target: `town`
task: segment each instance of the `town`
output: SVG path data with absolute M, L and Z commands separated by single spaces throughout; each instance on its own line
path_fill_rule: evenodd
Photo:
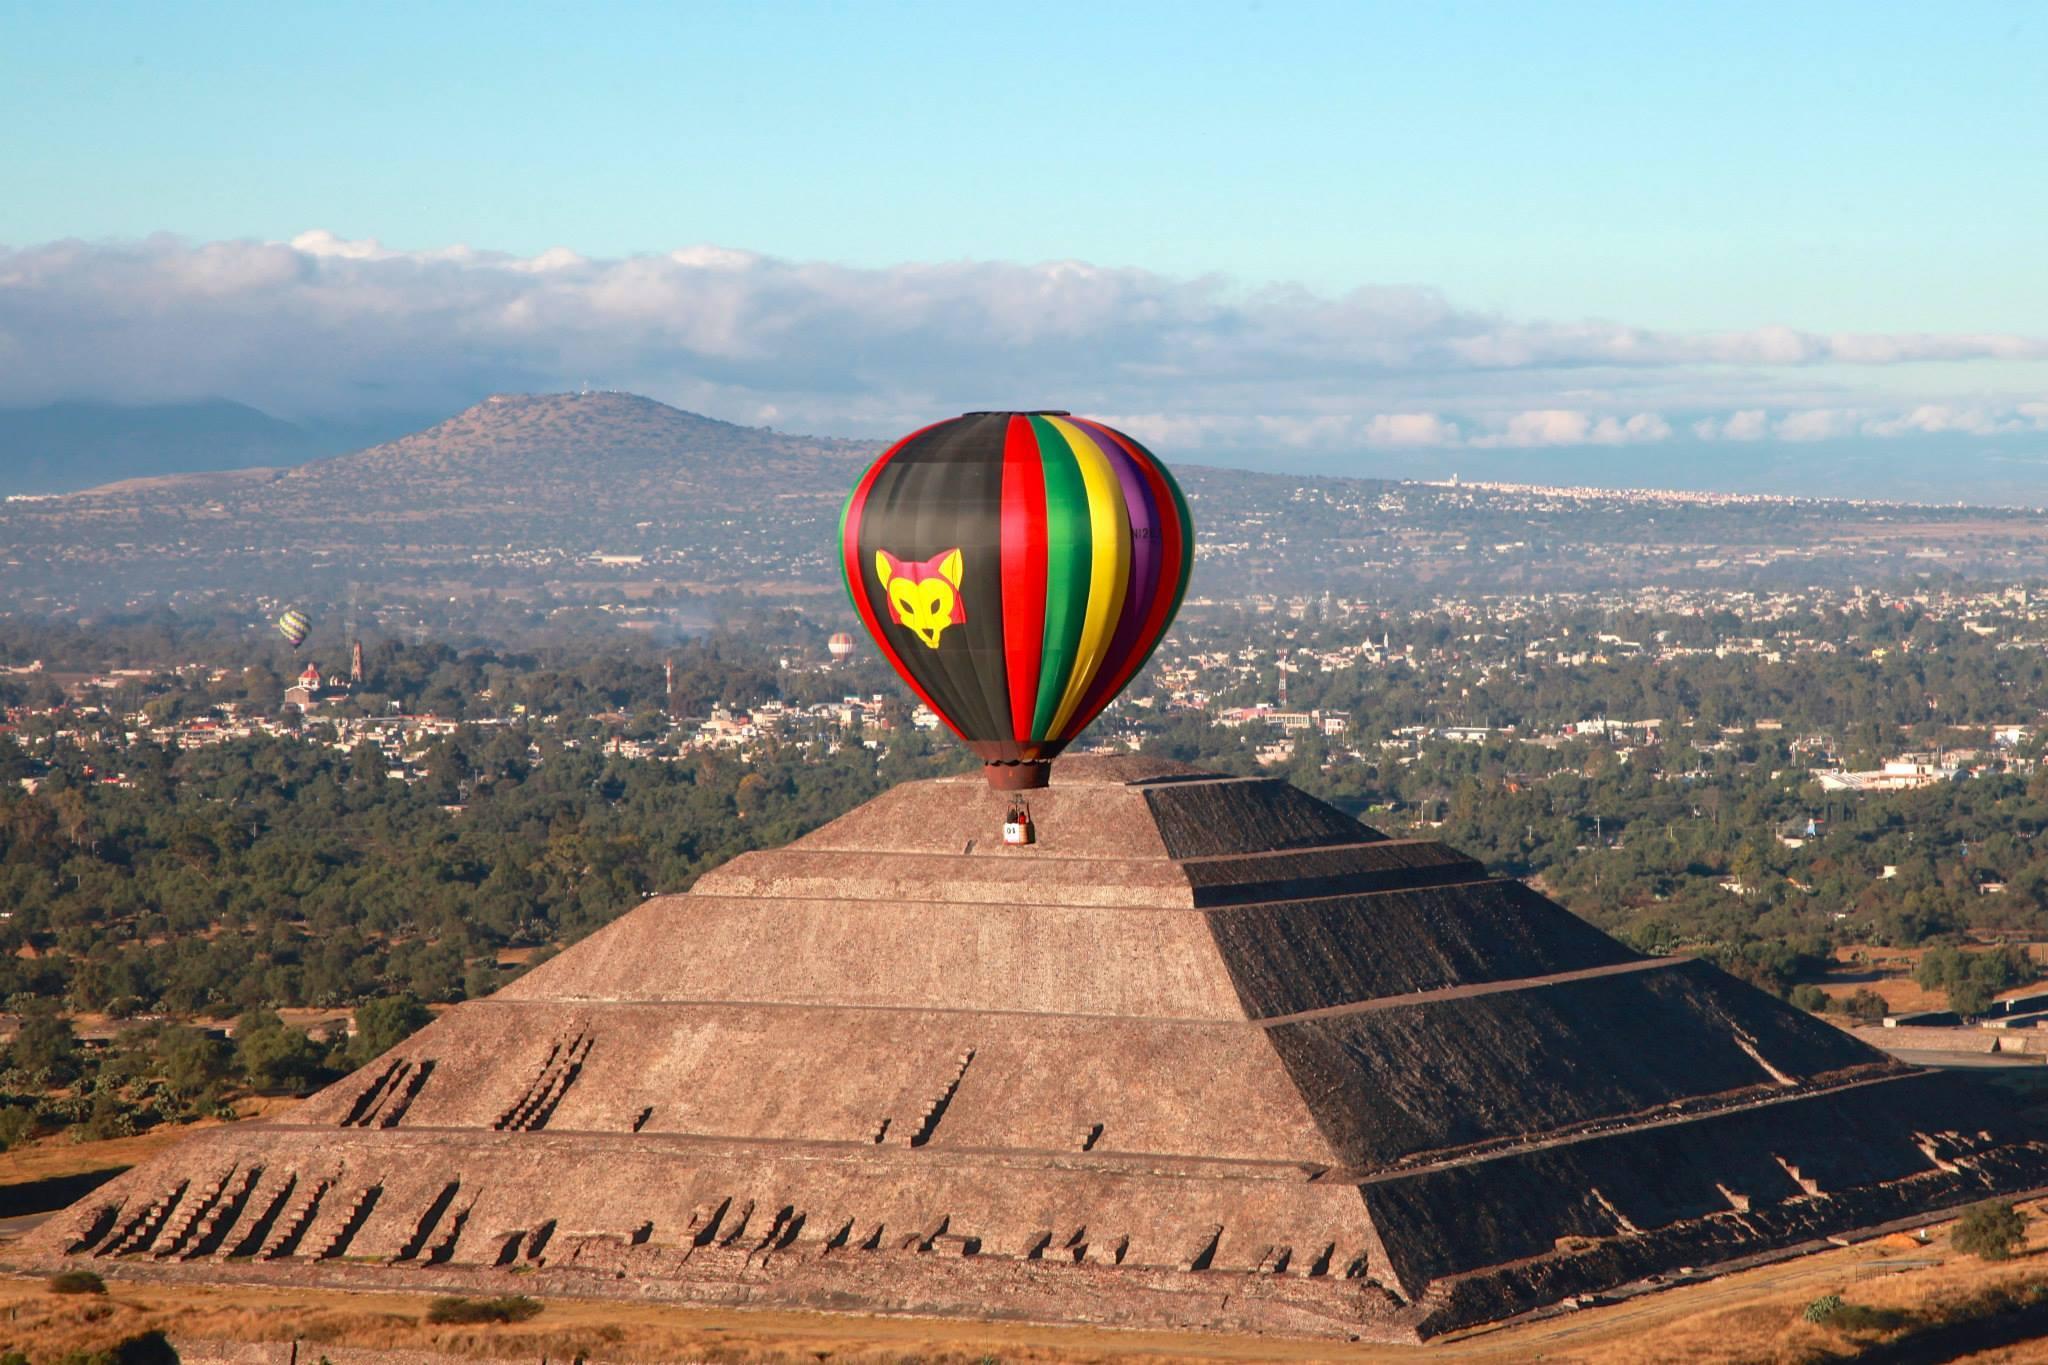
M 2048 605 L 2036 604 L 2024 584 L 1982 589 L 1748 591 L 1699 588 L 1435 599 L 1414 610 L 1332 595 L 1190 600 L 1145 678 L 1106 714 L 1084 746 L 1102 752 L 1139 749 L 1157 717 L 1189 716 L 1254 739 L 1260 763 L 1286 763 L 1298 733 L 1317 733 L 1327 762 L 1380 761 L 1436 740 L 1478 745 L 1494 738 L 1547 747 L 1596 736 L 1625 759 L 1636 747 L 1682 736 L 1699 752 L 1720 752 L 1742 736 L 1779 734 L 1826 791 L 1902 791 L 1991 766 L 2023 772 L 2037 717 L 1982 713 L 1975 697 L 1925 695 L 1926 715 L 1901 724 L 1901 739 L 1957 728 L 1958 743 L 1883 753 L 1869 772 L 1843 768 L 1848 735 L 1811 721 L 1787 734 L 1785 717 L 1760 713 L 1755 696 L 1731 699 L 1732 710 L 1654 715 L 1560 713 L 1525 694 L 1532 678 L 1580 670 L 1666 673 L 1703 659 L 1782 668 L 1832 661 L 1870 665 L 1980 654 L 2048 655 Z M 881 689 L 798 703 L 770 697 L 740 709 L 678 694 L 673 659 L 667 660 L 658 694 L 586 714 L 535 713 L 509 689 L 476 688 L 449 714 L 409 713 L 395 696 L 369 712 L 355 700 L 367 683 L 361 640 L 351 641 L 346 669 L 304 663 L 273 696 L 193 704 L 193 698 L 244 686 L 244 670 L 190 660 L 62 674 L 35 660 L 0 666 L 0 679 L 43 694 L 44 704 L 10 704 L 5 732 L 60 743 L 113 737 L 186 749 L 263 735 L 303 737 L 347 750 L 369 741 L 389 757 L 393 776 L 417 780 L 426 744 L 469 727 L 531 726 L 562 731 L 576 745 L 596 726 L 606 753 L 649 759 L 709 748 L 747 753 L 755 744 L 858 741 L 873 749 L 900 722 L 935 732 L 940 720 L 922 705 L 904 711 Z M 771 669 L 812 695 L 832 693 L 835 679 L 864 685 L 879 677 L 843 631 L 830 646 L 781 650 Z M 1428 718 L 1367 704 L 1379 679 L 1398 679 L 1428 695 Z M 627 636 L 643 621 L 630 601 L 615 608 Z

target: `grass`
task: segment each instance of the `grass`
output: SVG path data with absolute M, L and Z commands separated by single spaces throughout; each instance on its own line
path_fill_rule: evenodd
M 1936 1294 L 1909 1307 L 1879 1307 L 1845 1301 L 1840 1294 L 1829 1294 L 1807 1306 L 1802 1321 L 1826 1327 L 1841 1338 L 1810 1358 L 1872 1364 L 1944 1361 L 1996 1351 L 2023 1342 L 2039 1342 L 2048 1330 L 2048 1278 L 2036 1273 L 2012 1280 Z

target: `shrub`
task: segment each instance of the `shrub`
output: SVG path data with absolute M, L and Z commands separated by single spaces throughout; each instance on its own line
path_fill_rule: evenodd
M 34 1109 L 24 1106 L 9 1106 L 0 1110 L 0 1150 L 10 1149 L 33 1137 L 36 1124 Z
M 1893 1330 L 1906 1324 L 1910 1319 L 1908 1314 L 1899 1310 L 1873 1307 L 1845 1302 L 1840 1295 L 1830 1293 L 1810 1303 L 1802 1314 L 1804 1321 L 1848 1332 L 1870 1331 L 1881 1332 Z
M 515 1322 L 530 1319 L 542 1311 L 542 1302 L 526 1296 L 513 1295 L 482 1299 L 471 1299 L 459 1297 L 439 1297 L 430 1302 L 426 1317 L 427 1322 L 439 1324 L 474 1324 Z
M 89 1112 L 78 1136 L 85 1140 L 103 1140 L 133 1136 L 138 1130 L 135 1110 L 116 1093 L 103 1089 L 96 1092 Z
M 2026 1216 L 2009 1201 L 1992 1200 L 1977 1204 L 1964 1213 L 1953 1234 L 1952 1243 L 1956 1250 L 1990 1261 L 2002 1261 L 2010 1258 L 2016 1246 L 2023 1246 L 2026 1241 Z
M 103 1361 L 108 1365 L 178 1365 L 180 1357 L 162 1331 L 152 1330 L 124 1340 L 109 1350 L 92 1357 L 93 1365 L 99 1365 Z
M 58 1294 L 104 1294 L 106 1290 L 104 1282 L 97 1273 L 87 1270 L 67 1270 L 51 1276 L 47 1282 L 48 1291 Z
M 1793 988 L 1790 995 L 1790 1003 L 1800 1009 L 1813 1013 L 1825 1012 L 1829 1007 L 1830 1001 L 1826 993 L 1816 985 L 1809 983 L 1802 983 Z
M 1873 1022 L 1884 1017 L 1889 1011 L 1886 1001 L 1877 993 L 1866 988 L 1860 988 L 1843 1002 L 1843 1010 L 1860 1021 Z
M 1910 1315 L 1900 1310 L 1843 1303 L 1827 1324 L 1845 1332 L 1887 1332 L 1905 1325 L 1910 1321 Z

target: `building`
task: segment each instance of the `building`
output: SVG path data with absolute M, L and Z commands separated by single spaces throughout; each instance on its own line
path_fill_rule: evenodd
M 974 776 L 904 784 L 786 847 L 743 854 L 677 895 L 656 897 L 486 999 L 468 1002 L 279 1119 L 198 1130 L 24 1235 L 17 1266 L 89 1265 L 112 1277 L 524 1293 L 986 1317 L 1408 1342 L 1656 1276 L 1757 1257 L 2048 1183 L 2048 1153 L 1990 1089 L 1908 1066 L 1698 960 L 1642 957 L 1529 889 L 1440 844 L 1387 839 L 1277 779 L 1227 778 L 1145 758 L 1070 758 L 1030 800 L 1033 844 L 1002 839 L 1012 800 Z
M 322 677 L 316 664 L 309 662 L 299 675 L 295 684 L 287 689 L 284 695 L 285 702 L 309 710 L 317 705 L 323 690 Z
M 1961 774 L 1959 769 L 1950 765 L 1910 760 L 1888 760 L 1880 770 L 1861 771 L 1815 770 L 1814 777 L 1823 789 L 1860 792 L 1894 792 L 1912 790 L 1955 779 Z

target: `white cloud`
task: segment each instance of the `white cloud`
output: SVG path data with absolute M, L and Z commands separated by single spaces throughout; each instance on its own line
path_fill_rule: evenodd
M 1693 423 L 1691 429 L 1698 438 L 1704 440 L 1755 441 L 1764 439 L 1770 435 L 1771 428 L 1767 412 L 1761 409 L 1743 409 L 1730 414 L 1723 418 L 1705 418 Z
M 2024 409 L 2033 405 L 2024 405 L 2003 414 L 1983 407 L 1958 407 L 1942 404 L 1923 404 L 1896 416 L 1867 421 L 1862 428 L 1864 434 L 1876 436 L 1957 433 L 1973 435 L 1990 435 L 2042 429 L 2035 418 Z
M 1374 415 L 1364 423 L 1359 435 L 1364 444 L 1374 446 L 1401 447 L 1439 447 L 1459 444 L 1460 432 L 1456 426 L 1435 413 L 1388 413 Z
M 1670 437 L 1672 430 L 1665 418 L 1653 413 L 1637 413 L 1625 419 L 1605 416 L 1595 423 L 1591 436 L 1593 444 L 1612 445 L 1662 442 Z
M 1593 420 L 1583 411 L 1558 409 L 1521 412 L 1508 419 L 1504 432 L 1479 439 L 1474 444 L 1524 447 L 1586 444 L 1593 426 Z
M 0 251 L 0 404 L 80 396 L 141 400 L 226 395 L 290 416 L 374 408 L 451 409 L 492 391 L 598 382 L 748 422 L 771 412 L 785 429 L 887 435 L 949 410 L 1049 404 L 1124 416 L 1135 431 L 1176 447 L 1433 448 L 1653 443 L 1672 439 L 1671 411 L 1684 412 L 1692 437 L 1734 441 L 2048 430 L 2048 403 L 1987 401 L 1954 406 L 1911 394 L 1886 402 L 1844 381 L 1926 363 L 2023 365 L 2048 359 L 2043 338 L 1998 334 L 1822 334 L 1777 325 L 1724 333 L 1679 333 L 1604 321 L 1530 322 L 1459 307 L 1427 287 L 1379 287 L 1334 294 L 1069 263 L 946 262 L 864 269 L 704 245 L 619 259 L 590 259 L 562 246 L 526 258 L 460 246 L 417 252 L 315 229 L 287 242 L 60 242 Z
M 343 239 L 327 229 L 313 229 L 299 234 L 288 244 L 295 250 L 308 256 L 360 260 L 390 259 L 399 253 L 386 250 L 375 238 L 354 240 Z
M 1777 420 L 1773 426 L 1773 432 L 1782 441 L 1803 442 L 1836 439 L 1854 434 L 1859 426 L 1856 414 L 1839 410 L 1821 408 L 1787 415 Z
M 1400 448 L 1439 448 L 1460 446 L 1463 435 L 1456 424 L 1434 413 L 1384 413 L 1361 417 L 1339 414 L 1320 416 L 1244 416 L 1156 412 L 1104 413 L 1103 420 L 1161 448 L 1217 447 L 1239 449 L 1274 447 L 1295 449 Z
M 1658 413 L 1640 412 L 1627 416 L 1594 414 L 1578 409 L 1547 409 L 1519 412 L 1508 417 L 1498 428 L 1472 438 L 1468 443 L 1477 448 L 1526 448 L 1593 445 L 1623 445 L 1657 443 L 1669 439 L 1673 431 L 1668 421 Z

